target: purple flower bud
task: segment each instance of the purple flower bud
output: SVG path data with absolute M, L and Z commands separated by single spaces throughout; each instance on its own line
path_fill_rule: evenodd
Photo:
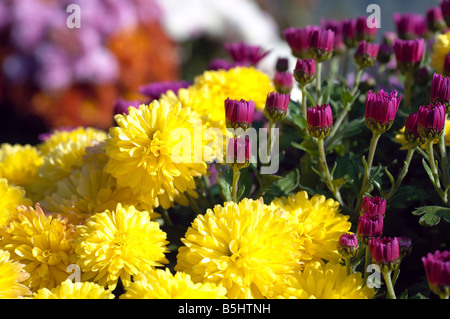
M 401 99 L 401 95 L 399 96 L 397 95 L 397 91 L 393 91 L 389 94 L 383 90 L 381 90 L 377 93 L 375 93 L 370 90 L 367 95 L 365 106 L 365 120 L 366 126 L 370 129 L 379 133 L 383 133 L 388 130 L 389 130 L 392 125 L 396 115 Z
M 410 254 L 411 254 L 412 248 L 412 241 L 410 237 L 402 236 L 398 237 L 397 237 L 400 249 L 400 255 L 402 258 Z
M 252 143 L 251 139 L 247 136 L 241 136 L 237 137 L 233 137 L 228 140 L 227 149 L 227 163 L 232 166 L 236 166 L 241 169 L 248 166 L 251 158 L 252 150 Z
M 311 31 L 320 28 L 317 26 L 307 26 L 304 28 L 296 28 L 292 27 L 285 29 L 282 33 L 284 37 L 291 49 L 294 56 L 300 59 L 309 58 L 309 39 Z
M 245 130 L 251 126 L 253 119 L 254 112 L 255 108 L 255 104 L 253 100 L 246 101 L 242 99 L 239 101 L 228 98 L 225 101 L 225 107 L 227 127 L 232 128 L 242 128 Z
M 428 30 L 432 32 L 439 32 L 445 29 L 446 25 L 445 21 L 443 17 L 442 11 L 440 7 L 434 7 L 429 9 L 428 8 L 426 15 L 426 22 Z
M 334 48 L 334 54 L 339 54 L 343 52 L 344 50 L 345 45 L 343 39 L 343 23 L 332 19 L 327 19 L 329 20 L 325 20 L 321 21 L 321 24 L 324 30 L 331 30 L 333 31 L 335 35 Z
M 310 52 L 317 62 L 321 62 L 330 59 L 333 53 L 334 45 L 334 41 L 335 35 L 332 30 L 313 29 L 310 34 L 308 43 Z
M 243 62 L 232 62 L 225 59 L 217 58 L 209 62 L 208 67 L 207 65 L 207 70 L 211 70 L 215 71 L 220 70 L 224 70 L 226 71 L 231 69 L 235 67 L 238 67 L 243 66 L 241 67 L 247 66 L 247 63 Z
M 299 58 L 296 63 L 296 64 L 293 75 L 296 81 L 302 86 L 303 86 L 313 81 L 316 75 L 316 61 L 313 59 L 305 59 L 301 60 Z
M 431 102 L 435 103 L 436 102 L 440 102 L 448 107 L 448 106 L 450 99 L 450 78 L 437 73 L 434 73 L 431 85 L 431 90 L 430 94 Z
M 262 59 L 268 55 L 269 51 L 265 51 L 259 46 L 246 44 L 246 43 L 241 42 L 239 43 L 228 43 L 224 45 L 225 49 L 235 62 L 243 62 L 247 63 L 252 66 L 256 66 Z
M 423 56 L 424 52 L 424 38 L 409 40 L 402 40 L 398 39 L 394 41 L 394 51 L 397 62 L 397 68 L 404 73 L 417 71 Z
M 391 59 L 394 53 L 393 46 L 385 43 L 381 43 L 379 47 L 379 49 L 377 57 L 377 61 L 378 61 L 383 64 L 384 64 L 388 63 Z
M 400 258 L 400 248 L 399 243 L 397 237 L 377 237 L 369 239 L 369 248 L 371 256 L 373 261 L 379 265 L 382 271 L 390 271 L 394 269 L 398 265 Z
M 163 94 L 170 90 L 177 94 L 179 89 L 183 88 L 187 88 L 191 83 L 187 81 L 162 81 L 160 82 L 155 82 L 148 84 L 144 85 L 139 88 L 139 92 L 146 95 L 150 97 L 151 101 L 159 99 L 161 96 Z
M 274 76 L 274 85 L 278 93 L 290 93 L 292 89 L 294 80 L 293 75 L 289 72 L 281 72 L 277 71 Z
M 307 109 L 307 128 L 309 133 L 312 137 L 319 138 L 323 138 L 329 135 L 330 132 L 333 125 L 332 111 L 330 106 L 327 102 L 327 104 L 321 105 L 311 108 Z
M 270 92 L 267 97 L 264 112 L 265 116 L 271 121 L 274 122 L 281 121 L 285 117 L 290 101 L 290 94 L 283 94 L 274 92 Z
M 380 45 L 378 44 L 373 44 L 364 40 L 362 40 L 359 44 L 355 52 L 354 56 L 354 60 L 356 64 L 360 69 L 365 68 L 373 66 L 374 63 L 377 58 L 379 50 Z
M 367 244 L 369 239 L 373 237 L 381 236 L 383 229 L 383 216 L 376 214 L 364 213 L 359 217 L 357 229 L 357 235 L 361 242 Z
M 431 291 L 436 294 L 442 298 L 448 298 L 449 294 L 450 286 L 450 251 L 445 251 L 441 252 L 436 250 L 434 254 L 428 253 L 426 257 L 422 257 L 422 261 L 424 265 L 426 275 Z
M 386 201 L 384 198 L 376 196 L 375 197 L 371 197 L 365 196 L 363 199 L 362 208 L 364 212 L 364 213 L 382 215 L 380 216 L 384 217 L 386 208 Z
M 347 257 L 351 257 L 355 256 L 358 250 L 359 246 L 359 244 L 358 239 L 356 235 L 351 233 L 347 233 L 340 236 L 338 246 L 338 251 L 342 256 Z
M 281 72 L 286 72 L 288 70 L 289 66 L 289 60 L 286 58 L 278 58 L 276 62 L 276 71 Z
M 342 21 L 343 40 L 344 42 L 347 47 L 352 48 L 357 46 L 359 42 L 356 38 L 356 19 L 347 19 Z
M 440 6 L 443 17 L 448 27 L 449 25 L 450 27 L 450 0 L 443 0 L 440 2 Z
M 417 130 L 418 126 L 418 117 L 417 113 L 410 113 L 408 117 L 405 126 L 404 136 L 406 141 L 410 144 L 414 146 L 422 145 L 425 141 L 420 135 Z
M 446 109 L 444 105 L 438 102 L 423 106 L 420 106 L 418 112 L 418 125 L 417 130 L 420 136 L 425 139 L 429 140 L 433 140 L 439 138 L 442 133 L 445 123 L 445 119 Z
M 393 15 L 393 19 L 396 26 L 397 33 L 399 38 L 403 40 L 409 40 L 414 39 L 422 35 L 426 29 L 426 22 L 425 18 L 421 15 L 409 13 L 402 14 L 394 13 Z
M 368 42 L 373 42 L 376 36 L 377 32 L 377 28 L 375 27 L 369 27 L 368 23 L 367 22 L 368 18 L 365 16 L 361 16 L 356 19 L 355 34 L 357 40 L 360 41 L 364 40 Z

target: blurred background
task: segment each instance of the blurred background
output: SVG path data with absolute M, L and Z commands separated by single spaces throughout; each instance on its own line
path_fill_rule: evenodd
M 439 5 L 439 0 L 382 0 L 208 0 L 0 0 L 0 111 L 0 142 L 34 144 L 38 142 L 38 135 L 57 127 L 90 126 L 107 129 L 112 125 L 114 104 L 119 98 L 129 100 L 140 99 L 139 87 L 152 82 L 186 80 L 192 81 L 195 76 L 203 72 L 210 61 L 215 58 L 226 57 L 223 43 L 241 41 L 262 46 L 271 52 L 258 67 L 271 74 L 274 70 L 276 59 L 281 56 L 290 56 L 290 50 L 281 35 L 282 30 L 290 26 L 301 27 L 312 24 L 320 24 L 321 18 L 338 20 L 371 14 L 366 12 L 368 4 L 379 4 L 381 11 L 381 26 L 378 37 L 386 31 L 394 31 L 392 14 L 396 12 L 425 14 L 427 8 Z M 68 28 L 66 21 L 71 13 L 65 10 L 71 4 L 79 4 L 81 28 Z

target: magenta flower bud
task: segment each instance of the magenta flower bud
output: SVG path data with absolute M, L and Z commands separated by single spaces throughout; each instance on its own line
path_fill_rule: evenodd
M 370 90 L 367 95 L 365 106 L 365 120 L 366 126 L 374 132 L 383 133 L 390 129 L 392 125 L 398 109 L 401 99 L 401 95 L 399 96 L 397 95 L 397 91 L 393 91 L 389 94 L 381 89 L 378 93 L 375 93 Z
M 319 29 L 319 26 L 307 26 L 304 28 L 296 28 L 292 27 L 285 29 L 282 33 L 284 37 L 291 49 L 293 55 L 298 58 L 302 59 L 310 57 L 309 50 L 309 37 L 312 30 Z
M 289 60 L 286 58 L 278 58 L 276 62 L 276 71 L 281 72 L 286 72 L 288 70 L 289 66 Z
M 359 217 L 357 229 L 357 235 L 359 239 L 362 243 L 367 244 L 369 239 L 376 237 L 381 236 L 383 229 L 383 216 L 376 214 L 364 213 Z
M 394 51 L 397 62 L 397 68 L 404 73 L 413 72 L 413 73 L 417 71 L 420 65 L 424 52 L 424 38 L 409 40 L 402 40 L 398 39 L 394 41 Z
M 361 69 L 366 68 L 373 66 L 374 63 L 377 58 L 379 50 L 380 45 L 378 44 L 373 44 L 364 40 L 359 43 L 359 44 L 355 52 L 354 57 L 355 64 Z
M 347 258 L 349 257 L 353 257 L 355 256 L 357 252 L 359 247 L 359 243 L 358 239 L 356 235 L 351 233 L 347 233 L 340 236 L 338 246 L 338 251 L 342 256 Z
M 327 102 L 327 104 L 321 105 L 311 108 L 307 109 L 307 129 L 310 135 L 311 136 L 317 138 L 323 138 L 329 135 L 331 131 L 333 124 L 332 111 L 330 106 Z
M 414 39 L 423 34 L 426 28 L 426 21 L 424 17 L 418 14 L 406 13 L 404 14 L 394 13 L 393 16 L 394 23 L 396 27 L 397 33 L 399 38 L 403 40 L 409 40 Z
M 418 117 L 417 113 L 410 113 L 408 117 L 405 126 L 404 136 L 406 141 L 413 146 L 418 146 L 424 143 L 425 139 L 422 138 L 418 132 L 417 127 L 418 129 Z
M 128 114 L 128 109 L 129 107 L 133 107 L 138 108 L 140 104 L 145 104 L 145 103 L 140 101 L 134 100 L 131 101 L 122 99 L 117 99 L 114 105 L 114 114 Z
M 341 22 L 331 19 L 327 20 L 323 20 L 321 23 L 323 29 L 327 30 L 331 30 L 335 33 L 334 49 L 333 53 L 336 54 L 340 54 L 344 51 L 345 45 L 343 39 L 343 26 L 342 22 Z
M 383 64 L 387 64 L 391 59 L 394 53 L 393 46 L 385 43 L 381 43 L 379 47 L 379 49 L 377 57 L 377 61 Z
M 294 79 L 293 75 L 289 72 L 284 72 L 276 71 L 274 77 L 274 85 L 277 92 L 286 94 L 291 92 L 293 85 Z
M 335 33 L 331 30 L 315 29 L 311 31 L 309 38 L 309 48 L 311 55 L 315 58 L 316 62 L 321 62 L 330 59 L 333 53 L 334 45 Z
M 288 107 L 290 102 L 290 94 L 285 94 L 273 92 L 270 92 L 267 97 L 264 112 L 265 116 L 272 122 L 275 122 L 283 120 L 287 112 Z
M 424 265 L 426 275 L 430 290 L 441 298 L 444 299 L 448 298 L 450 294 L 450 251 L 445 251 L 441 252 L 436 250 L 434 254 L 428 253 L 426 257 L 422 257 L 422 261 Z
M 227 127 L 236 129 L 237 128 L 241 128 L 245 130 L 251 126 L 252 124 L 255 107 L 255 104 L 253 100 L 246 101 L 242 99 L 239 101 L 228 98 L 225 101 L 225 108 Z
M 400 255 L 402 258 L 408 256 L 406 255 L 410 255 L 412 250 L 412 241 L 410 237 L 402 236 L 398 237 L 397 237 L 400 249 Z
M 251 139 L 247 136 L 241 136 L 237 137 L 229 138 L 227 146 L 227 163 L 231 165 L 232 167 L 236 166 L 240 169 L 244 168 L 248 166 L 251 158 L 252 150 L 252 143 Z
M 356 35 L 356 19 L 345 19 L 347 20 L 343 20 L 342 24 L 343 40 L 345 44 L 348 48 L 352 48 L 357 46 L 360 41 L 357 40 Z
M 397 237 L 377 237 L 369 239 L 369 248 L 372 259 L 372 261 L 379 265 L 382 271 L 382 272 L 394 270 L 398 265 L 400 260 L 400 248 L 399 243 Z
M 440 2 L 440 6 L 442 14 L 447 26 L 450 26 L 450 0 L 444 0 Z
M 449 104 L 450 100 L 450 78 L 437 73 L 434 73 L 431 85 L 431 90 L 430 95 L 431 101 L 432 103 L 439 102 L 445 105 L 448 111 Z
M 429 140 L 433 140 L 439 138 L 442 133 L 445 123 L 445 119 L 446 109 L 444 105 L 438 102 L 423 106 L 420 106 L 418 112 L 418 117 L 417 121 L 418 123 L 417 130 L 420 136 L 424 139 Z
M 357 40 L 360 41 L 364 40 L 368 42 L 373 42 L 375 38 L 377 33 L 377 29 L 374 25 L 374 27 L 369 27 L 367 20 L 368 18 L 365 16 L 361 16 L 356 19 L 355 34 Z
M 445 29 L 446 25 L 445 21 L 443 17 L 442 11 L 440 7 L 434 7 L 429 9 L 428 8 L 426 15 L 426 22 L 428 30 L 432 32 L 439 32 Z
M 313 59 L 305 59 L 301 60 L 299 58 L 296 63 L 296 64 L 293 75 L 296 81 L 302 86 L 303 86 L 313 81 L 316 75 L 316 61 Z
M 139 89 L 139 92 L 150 97 L 150 102 L 156 100 L 160 98 L 162 94 L 166 93 L 168 91 L 172 91 L 176 94 L 180 89 L 190 87 L 191 83 L 187 81 L 163 81 L 159 82 L 155 82 L 141 86 Z
M 382 215 L 380 216 L 384 217 L 386 209 L 386 201 L 384 198 L 376 196 L 375 197 L 371 197 L 365 196 L 363 199 L 362 208 L 364 212 L 364 213 Z
M 447 54 L 446 55 L 444 61 L 443 74 L 446 76 L 450 76 L 450 53 L 449 53 Z
M 246 43 L 241 42 L 239 43 L 226 43 L 224 46 L 225 49 L 235 62 L 240 62 L 246 63 L 252 66 L 256 66 L 262 59 L 268 55 L 269 51 L 265 51 L 259 46 L 246 44 Z

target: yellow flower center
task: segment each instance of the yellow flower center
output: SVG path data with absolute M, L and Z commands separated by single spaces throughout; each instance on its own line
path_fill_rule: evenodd
M 169 148 L 164 142 L 161 137 L 162 133 L 158 129 L 153 135 L 153 136 L 150 143 L 150 149 L 151 153 L 156 156 L 169 154 Z

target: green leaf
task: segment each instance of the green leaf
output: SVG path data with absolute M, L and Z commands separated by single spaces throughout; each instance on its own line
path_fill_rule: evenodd
M 433 184 L 434 184 L 434 177 L 430 167 L 428 165 L 425 160 L 426 159 L 422 159 L 422 163 L 425 170 Z
M 353 96 L 349 90 L 347 90 L 342 93 L 341 92 L 340 98 L 344 105 L 346 105 L 352 103 L 355 97 Z
M 419 220 L 420 225 L 429 227 L 434 226 L 438 224 L 443 217 L 448 223 L 450 220 L 450 208 L 438 206 L 423 206 L 413 211 L 413 214 L 417 216 L 423 216 Z
M 304 151 L 312 155 L 312 156 L 317 158 L 319 155 L 318 147 L 316 142 L 312 139 L 306 139 L 300 143 L 292 142 L 291 143 L 292 146 L 296 148 Z
M 283 176 L 268 186 L 264 193 L 263 198 L 266 203 L 270 203 L 275 197 L 288 196 L 298 187 L 300 179 L 300 173 L 298 169 L 296 169 L 291 171 L 287 174 Z
M 219 173 L 216 179 L 218 187 L 219 187 L 220 194 L 223 200 L 226 201 L 230 201 L 232 200 L 231 195 L 232 175 L 232 170 L 228 168 L 223 174 Z

